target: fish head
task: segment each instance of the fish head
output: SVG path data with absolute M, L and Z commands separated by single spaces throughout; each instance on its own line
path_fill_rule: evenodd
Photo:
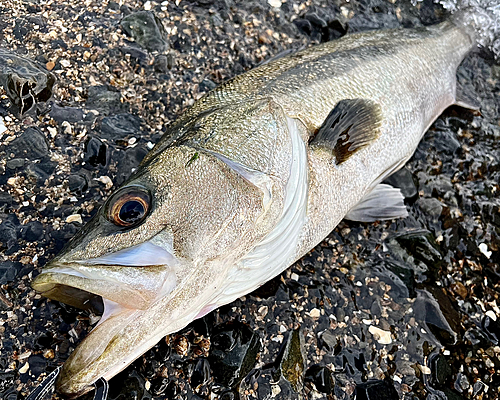
M 248 235 L 255 229 L 255 222 L 264 212 L 263 191 L 218 158 L 187 146 L 180 145 L 166 149 L 151 161 L 140 167 L 138 172 L 111 195 L 89 223 L 71 239 L 59 255 L 52 260 L 32 282 L 32 287 L 46 297 L 82 308 L 88 308 L 93 299 L 101 297 L 104 305 L 104 311 L 100 321 L 74 351 L 66 362 L 56 384 L 59 393 L 74 397 L 91 390 L 94 382 L 101 377 L 110 379 L 165 336 L 182 328 L 190 322 L 215 307 L 210 303 L 218 283 L 223 279 L 228 267 L 240 253 L 247 251 Z

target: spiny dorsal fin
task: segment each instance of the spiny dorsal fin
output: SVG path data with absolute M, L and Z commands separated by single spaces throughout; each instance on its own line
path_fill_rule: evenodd
M 408 212 L 404 203 L 404 198 L 400 190 L 389 185 L 385 184 L 379 184 L 369 193 L 354 207 L 350 210 L 344 218 L 352 221 L 369 222 L 380 220 L 385 220 L 397 218 L 404 218 L 408 216 Z
M 321 146 L 331 149 L 336 159 L 336 165 L 345 161 L 357 151 L 366 146 L 379 137 L 382 117 L 381 108 L 379 104 L 367 99 L 347 99 L 339 102 L 327 117 L 314 139 L 312 140 L 311 145 Z

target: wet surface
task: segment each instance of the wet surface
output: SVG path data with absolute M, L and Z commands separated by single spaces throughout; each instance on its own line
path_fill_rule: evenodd
M 110 382 L 110 399 L 302 399 L 398 399 L 498 399 L 500 356 L 499 262 L 500 228 L 500 67 L 485 49 L 468 56 L 458 71 L 459 83 L 480 104 L 481 114 L 452 106 L 433 124 L 405 169 L 389 179 L 391 184 L 402 188 L 410 214 L 406 219 L 372 224 L 344 222 L 304 258 L 258 290 L 207 315 L 176 334 L 167 337 Z M 410 27 L 439 22 L 447 17 L 445 10 L 427 0 L 413 7 L 410 2 L 362 1 L 339 2 L 259 1 L 248 2 L 212 1 L 93 3 L 84 9 L 79 2 L 26 3 L 22 5 L 5 0 L 0 6 L 9 13 L 0 13 L 0 45 L 58 77 L 51 101 L 19 119 L 15 101 L 6 91 L 0 93 L 0 113 L 7 128 L 0 138 L 0 334 L 0 397 L 11 400 L 23 398 L 44 376 L 66 360 L 70 353 L 98 320 L 97 310 L 82 311 L 38 296 L 28 283 L 96 211 L 105 198 L 129 175 L 167 127 L 187 106 L 219 83 L 284 52 L 339 37 L 348 32 L 379 28 Z M 139 33 L 123 25 L 139 13 L 149 28 Z M 142 41 L 153 32 L 158 42 Z

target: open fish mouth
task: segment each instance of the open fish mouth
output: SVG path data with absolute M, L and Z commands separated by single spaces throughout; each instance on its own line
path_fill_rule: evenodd
M 65 364 L 56 384 L 58 392 L 72 396 L 80 395 L 91 389 L 94 382 L 101 377 L 110 379 L 151 346 L 148 340 L 141 346 L 121 355 L 112 355 L 115 360 L 108 360 L 105 365 L 99 366 L 104 358 L 110 358 L 109 353 L 113 353 L 113 342 L 120 339 L 128 329 L 133 320 L 140 318 L 157 301 L 169 295 L 177 285 L 176 275 L 174 269 L 178 263 L 177 259 L 161 247 L 148 242 L 137 246 L 97 258 L 86 260 L 69 261 L 59 258 L 50 263 L 32 283 L 32 287 L 46 297 L 83 309 L 88 309 L 100 296 L 105 309 L 98 323 L 72 354 Z

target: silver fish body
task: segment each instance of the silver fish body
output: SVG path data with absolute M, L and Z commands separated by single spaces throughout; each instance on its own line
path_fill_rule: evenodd
M 232 79 L 209 93 L 184 114 L 146 157 L 139 169 L 107 202 L 96 216 L 43 271 L 33 282 L 33 287 L 48 297 L 82 307 L 95 295 L 103 296 L 105 312 L 97 327 L 84 339 L 65 364 L 56 387 L 62 393 L 75 396 L 87 391 L 98 378 L 114 376 L 166 335 L 184 327 L 196 318 L 253 290 L 284 270 L 327 236 L 345 216 L 366 220 L 406 215 L 406 209 L 401 204 L 383 205 L 379 200 L 398 201 L 398 191 L 378 183 L 402 166 L 410 158 L 426 130 L 445 108 L 456 102 L 456 69 L 474 43 L 466 32 L 449 22 L 431 27 L 412 30 L 377 31 L 352 35 L 282 58 Z M 116 225 L 123 213 L 125 219 L 143 215 L 139 221 L 127 227 Z M 380 215 L 373 215 L 374 204 L 381 206 Z

